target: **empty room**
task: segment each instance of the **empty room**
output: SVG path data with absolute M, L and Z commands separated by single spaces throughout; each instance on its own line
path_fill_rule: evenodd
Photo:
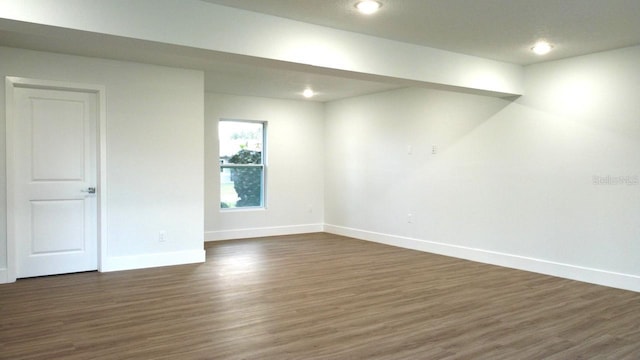
M 315 0 L 0 0 L 0 151 L 0 359 L 640 359 L 640 20 L 639 0 Z

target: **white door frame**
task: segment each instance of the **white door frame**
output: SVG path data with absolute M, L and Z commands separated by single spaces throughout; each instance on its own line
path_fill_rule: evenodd
M 17 251 L 14 224 L 15 220 L 14 215 L 14 189 L 13 170 L 15 165 L 14 140 L 14 124 L 15 120 L 14 97 L 14 89 L 19 88 L 29 88 L 55 90 L 75 91 L 96 94 L 98 111 L 97 140 L 97 220 L 98 270 L 101 271 L 107 255 L 106 246 L 107 212 L 106 197 L 107 192 L 106 171 L 106 86 L 90 84 L 44 80 L 7 76 L 5 80 L 6 132 L 6 168 L 7 212 L 7 282 L 16 282 L 16 269 Z

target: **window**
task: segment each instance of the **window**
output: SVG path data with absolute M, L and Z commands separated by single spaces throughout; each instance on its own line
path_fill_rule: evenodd
M 220 205 L 221 209 L 264 207 L 265 161 L 265 153 L 266 123 L 257 121 L 225 120 L 220 120 L 219 124 L 220 188 L 221 201 Z

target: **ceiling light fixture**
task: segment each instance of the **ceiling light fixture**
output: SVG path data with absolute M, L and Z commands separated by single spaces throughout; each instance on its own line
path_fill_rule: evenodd
M 310 98 L 314 96 L 315 94 L 313 90 L 309 88 L 306 89 L 302 92 L 304 93 L 302 93 L 305 98 Z
M 553 46 L 547 42 L 545 41 L 538 41 L 531 49 L 535 54 L 539 55 L 543 55 L 547 54 L 552 50 Z
M 372 14 L 376 12 L 382 7 L 382 3 L 372 0 L 364 0 L 362 1 L 358 1 L 355 5 L 356 8 L 360 13 L 368 15 Z

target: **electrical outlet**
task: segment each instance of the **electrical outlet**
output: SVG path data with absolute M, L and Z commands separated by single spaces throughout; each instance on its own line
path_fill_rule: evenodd
M 438 152 L 438 146 L 434 144 L 433 146 L 432 144 L 432 148 L 431 151 L 432 155 L 436 155 Z
M 166 241 L 167 236 L 166 231 L 161 231 L 159 232 L 158 241 L 161 243 L 167 242 Z
M 413 214 L 409 213 L 407 216 L 407 222 L 409 223 L 413 223 Z

